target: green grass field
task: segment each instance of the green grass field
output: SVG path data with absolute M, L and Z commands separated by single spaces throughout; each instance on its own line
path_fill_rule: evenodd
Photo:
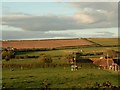
M 14 71 L 12 71 L 9 69 L 3 69 L 3 86 L 6 88 L 41 88 L 45 85 L 41 83 L 45 82 L 43 81 L 46 80 L 48 81 L 46 82 L 50 85 L 47 87 L 52 88 L 82 88 L 91 87 L 95 87 L 95 83 L 97 82 L 101 84 L 106 81 L 110 81 L 112 85 L 117 86 L 119 85 L 118 80 L 118 74 L 117 72 L 113 72 L 101 70 L 99 70 L 96 68 L 91 68 L 93 69 L 88 68 L 84 68 L 80 69 L 77 71 L 70 71 L 70 67 L 66 67 L 65 69 L 62 67 L 58 67 L 56 68 L 44 68 L 26 69 L 22 69 L 24 70 L 18 69 L 14 69 Z
M 106 46 L 118 45 L 118 40 L 119 42 L 118 38 L 90 38 L 86 39 L 89 40 L 101 45 Z
M 71 70 L 70 66 L 60 66 L 45 68 L 39 66 L 42 64 L 39 64 L 39 58 L 34 59 L 34 58 L 32 59 L 12 59 L 9 61 L 2 60 L 3 67 L 2 72 L 2 84 L 3 88 L 43 88 L 44 86 L 43 82 L 47 82 L 49 88 L 89 88 L 93 87 L 94 88 L 96 87 L 95 83 L 98 82 L 101 86 L 102 87 L 103 82 L 110 81 L 113 86 L 119 86 L 119 79 L 120 73 L 117 71 L 113 71 L 98 69 L 98 67 L 90 63 L 81 63 L 82 67 L 81 69 L 78 69 L 78 71 L 71 71 Z M 118 51 L 118 47 L 80 47 L 82 48 L 70 49 L 55 50 L 49 51 L 43 51 L 25 52 L 17 52 L 16 55 L 19 56 L 23 56 L 27 55 L 32 56 L 38 56 L 42 53 L 44 53 L 51 56 L 53 60 L 52 64 L 64 64 L 66 58 L 64 57 L 70 52 L 83 50 L 83 53 L 88 53 L 103 52 L 107 50 L 107 49 L 111 49 L 117 51 Z M 29 65 L 33 66 L 30 69 Z M 88 58 L 91 56 L 85 56 Z M 23 66 L 23 68 L 21 68 L 22 64 Z M 92 56 L 95 57 L 97 56 Z M 18 67 L 19 65 L 20 67 Z M 61 59 L 58 59 L 59 58 Z
M 6 61 L 4 59 L 2 63 L 6 65 L 10 65 L 13 67 L 4 67 L 3 65 L 2 74 L 2 81 L 3 87 L 8 88 L 40 88 L 44 87 L 43 81 L 47 80 L 48 86 L 50 88 L 88 88 L 95 87 L 95 83 L 97 82 L 102 85 L 104 83 L 102 82 L 110 81 L 113 86 L 117 86 L 119 85 L 118 80 L 118 72 L 113 71 L 109 71 L 100 69 L 96 66 L 91 63 L 81 63 L 82 67 L 81 69 L 78 69 L 78 71 L 71 71 L 71 70 L 70 66 L 58 66 L 54 68 L 54 67 L 45 68 L 41 68 L 36 66 L 31 68 L 27 67 L 29 68 L 23 67 L 21 70 L 21 67 L 14 67 L 14 65 L 22 65 L 26 64 L 26 65 L 38 63 L 37 60 L 39 59 L 25 59 L 21 60 L 13 59 L 14 60 Z
M 57 56 L 64 55 L 69 54 L 67 53 L 74 51 L 72 52 L 77 51 L 83 50 L 83 53 L 88 53 L 99 52 L 103 52 L 107 50 L 107 49 L 111 49 L 117 51 L 118 51 L 118 47 L 80 47 L 82 48 L 72 49 L 66 49 L 60 50 L 46 51 L 41 51 L 27 52 L 21 52 L 20 54 L 20 52 L 15 55 L 25 55 L 34 56 L 32 55 L 38 56 L 42 53 L 44 53 L 48 55 Z

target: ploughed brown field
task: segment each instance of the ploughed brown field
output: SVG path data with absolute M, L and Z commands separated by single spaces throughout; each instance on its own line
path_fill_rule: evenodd
M 55 48 L 60 47 L 75 46 L 87 46 L 92 45 L 94 44 L 86 40 L 82 39 L 64 39 L 66 40 L 62 39 L 64 40 L 22 40 L 16 41 L 18 40 L 12 41 L 13 40 L 9 41 L 2 41 L 2 46 L 3 48 L 12 47 L 19 49 L 28 48 Z

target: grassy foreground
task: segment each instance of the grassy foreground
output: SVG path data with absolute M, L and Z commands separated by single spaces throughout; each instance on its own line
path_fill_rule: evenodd
M 95 83 L 97 82 L 101 84 L 106 81 L 110 81 L 113 86 L 117 86 L 119 85 L 118 80 L 118 73 L 116 72 L 112 72 L 103 70 L 96 68 L 84 68 L 84 67 L 78 70 L 79 71 L 74 71 L 74 72 L 70 70 L 70 67 L 65 67 L 67 68 L 61 67 L 58 67 L 54 68 L 43 68 L 25 69 L 14 69 L 13 71 L 7 68 L 4 68 L 3 71 L 2 76 L 3 74 L 3 87 L 6 88 L 43 88 L 44 86 L 43 82 L 46 80 L 47 83 L 49 88 L 82 88 L 91 87 L 95 87 Z
M 87 88 L 91 87 L 95 88 L 96 86 L 96 82 L 97 82 L 102 86 L 103 83 L 107 81 L 109 81 L 112 85 L 113 86 L 118 86 L 119 84 L 120 74 L 117 72 L 110 71 L 99 69 L 92 64 L 93 65 L 86 64 L 82 65 L 82 68 L 77 71 L 71 71 L 70 66 L 65 67 L 63 66 L 52 67 L 46 68 L 39 67 L 39 58 L 37 59 L 12 59 L 9 61 L 2 60 L 2 65 L 4 66 L 2 70 L 2 84 L 3 88 L 42 88 L 46 85 L 44 83 L 46 80 L 46 84 L 47 82 L 49 88 Z M 47 51 L 27 52 L 19 52 L 15 55 L 20 56 L 26 56 L 24 55 L 34 56 L 32 55 L 38 56 L 42 53 L 44 53 L 51 56 L 53 60 L 53 62 L 51 63 L 58 64 L 64 64 L 65 60 L 65 56 L 70 52 L 83 50 L 83 53 L 90 53 L 99 52 L 103 52 L 107 49 L 110 48 L 114 50 L 118 51 L 118 47 L 80 47 L 82 48 L 72 49 L 59 50 Z M 32 68 L 28 68 L 31 64 Z M 20 66 L 26 67 L 24 68 L 18 67 Z M 12 71 L 12 66 L 14 67 Z

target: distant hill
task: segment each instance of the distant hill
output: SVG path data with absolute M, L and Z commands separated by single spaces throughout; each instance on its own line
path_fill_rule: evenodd
M 97 45 L 102 46 L 110 46 L 119 45 L 119 40 L 120 38 L 89 38 L 85 39 Z
M 31 49 L 29 48 L 53 48 L 62 47 L 66 47 L 81 46 L 89 46 L 94 45 L 94 43 L 87 41 L 89 40 L 79 39 L 57 39 L 59 40 L 55 39 L 53 40 L 16 40 L 2 41 L 2 47 L 4 48 L 11 47 L 19 49 L 27 48 Z

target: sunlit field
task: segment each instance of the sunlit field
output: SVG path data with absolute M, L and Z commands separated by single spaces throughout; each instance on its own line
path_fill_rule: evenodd
M 86 63 L 77 63 L 78 67 L 78 70 L 74 71 L 71 71 L 71 66 L 68 62 L 67 60 L 67 56 L 72 52 L 80 52 L 83 54 L 79 57 L 82 58 L 87 58 L 85 59 L 94 58 L 100 58 L 102 54 L 100 54 L 107 51 L 105 50 L 113 50 L 117 52 L 119 52 L 118 46 L 82 46 L 80 47 L 73 47 L 59 48 L 52 50 L 34 51 L 36 50 L 30 51 L 16 51 L 15 55 L 16 56 L 8 61 L 7 62 L 4 58 L 2 61 L 2 86 L 4 89 L 7 88 L 52 88 L 108 88 L 108 86 L 106 86 L 106 83 L 109 83 L 109 88 L 116 88 L 120 87 L 119 84 L 119 78 L 120 74 L 119 71 L 115 71 L 105 70 L 96 65 L 95 65 L 92 63 L 84 62 Z M 52 63 L 47 64 L 45 63 L 41 63 L 41 58 L 40 58 L 42 54 L 44 54 L 50 56 L 52 60 Z M 38 58 L 27 58 L 31 56 L 35 56 Z M 113 44 L 110 45 L 114 45 L 114 42 Z M 96 40 L 97 42 L 96 38 L 94 41 Z M 112 42 L 114 41 L 113 39 Z M 82 53 L 81 51 L 82 49 Z
M 92 88 L 99 87 L 96 84 L 96 82 L 100 84 L 102 88 L 103 86 L 104 88 L 103 84 L 104 82 L 109 81 L 113 86 L 117 86 L 119 85 L 118 80 L 118 72 L 112 72 L 103 70 L 99 70 L 98 68 L 93 65 L 86 65 L 88 64 L 84 65 L 83 66 L 82 68 L 77 70 L 78 71 L 71 71 L 70 67 L 63 67 L 59 66 L 54 68 L 53 67 L 45 68 L 32 68 L 30 69 L 26 68 L 20 69 L 22 68 L 4 68 L 3 71 L 3 87 L 6 88 L 43 88 L 45 87 L 45 83 L 44 83 L 46 80 L 46 84 L 47 82 L 49 88 Z

